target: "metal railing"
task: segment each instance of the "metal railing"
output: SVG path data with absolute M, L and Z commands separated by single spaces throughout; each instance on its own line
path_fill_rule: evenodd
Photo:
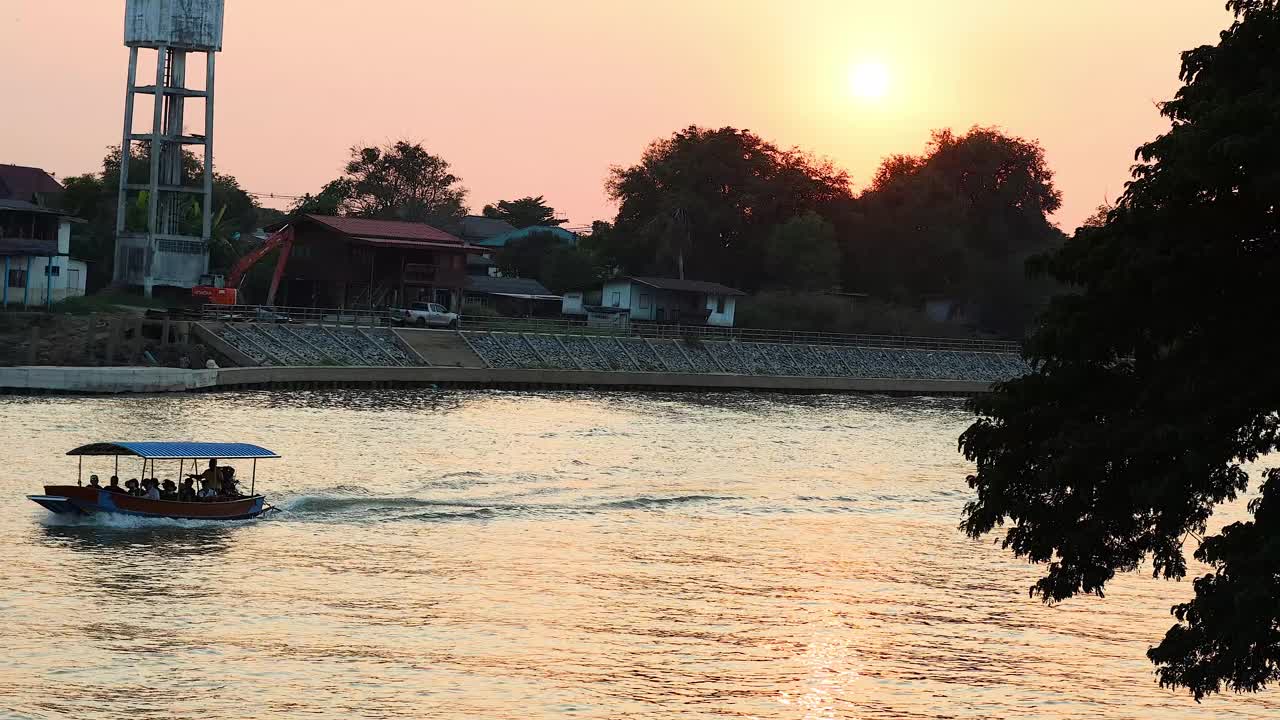
M 873 334 L 854 334 L 667 324 L 632 321 L 628 327 L 591 326 L 586 320 L 571 319 L 464 316 L 459 319 L 459 329 L 471 331 L 639 337 L 654 339 L 698 339 L 716 341 L 853 346 L 875 348 L 1020 353 L 1020 344 L 1014 341 Z M 335 309 L 288 307 L 267 307 L 247 305 L 205 305 L 201 317 L 208 320 L 269 322 L 287 318 L 290 322 L 368 326 L 398 325 L 402 317 L 389 309 Z
M 654 339 L 673 339 L 694 338 L 717 341 L 853 346 L 879 348 L 899 348 L 1014 353 L 1020 352 L 1020 344 L 1015 341 L 870 334 L 854 334 L 667 324 L 632 321 L 628 327 L 591 326 L 584 320 L 560 319 L 468 317 L 461 318 L 460 329 L 499 332 L 504 331 L 534 333 L 630 336 Z
M 283 306 L 227 305 L 207 304 L 201 307 L 200 315 L 202 320 L 232 322 L 277 322 L 286 321 L 295 323 L 363 326 L 383 326 L 395 324 L 400 316 L 392 313 L 389 309 L 370 309 L 350 308 L 342 309 Z

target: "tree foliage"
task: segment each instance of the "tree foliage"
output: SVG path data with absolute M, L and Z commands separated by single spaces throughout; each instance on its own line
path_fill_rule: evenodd
M 896 155 L 885 159 L 869 187 L 860 195 L 841 224 L 848 238 L 843 276 L 845 287 L 914 304 L 930 296 L 944 296 L 976 309 L 979 323 L 990 329 L 1020 335 L 1047 295 L 1046 289 L 1027 280 L 1024 266 L 1029 257 L 1059 245 L 1065 237 L 1047 218 L 1060 207 L 1061 197 L 1039 144 L 991 128 L 977 127 L 960 136 L 949 130 L 936 131 L 924 155 Z
M 607 191 L 620 206 L 614 227 L 601 251 L 606 263 L 633 273 L 678 276 L 717 281 L 752 291 L 766 284 L 771 271 L 764 252 L 776 226 L 811 211 L 823 212 L 849 196 L 847 173 L 795 150 L 782 150 L 750 132 L 727 127 L 714 130 L 694 126 L 652 143 L 636 166 L 613 168 Z
M 1103 203 L 1098 206 L 1092 214 L 1081 223 L 1082 227 L 1093 228 L 1099 228 L 1105 226 L 1107 218 L 1114 206 L 1109 203 Z
M 502 220 L 517 228 L 559 226 L 568 221 L 555 218 L 555 209 L 546 204 L 544 196 L 526 197 L 511 201 L 501 200 L 495 205 L 485 205 L 482 211 L 484 217 Z
M 594 287 L 598 287 L 603 277 L 593 255 L 581 248 L 563 245 L 553 249 L 544 257 L 538 278 L 542 284 L 556 294 L 562 294 L 567 291 L 584 290 Z
M 840 261 L 840 254 L 834 227 L 816 212 L 810 211 L 776 226 L 770 234 L 763 253 L 770 271 L 765 283 L 768 287 L 799 291 L 829 290 L 837 285 Z
M 121 148 L 112 146 L 103 158 L 101 171 L 67 178 L 64 182 L 63 204 L 66 209 L 87 223 L 72 225 L 72 255 L 90 261 L 86 285 L 91 292 L 110 284 L 113 276 L 116 218 L 121 161 Z M 213 221 L 210 242 L 211 263 L 212 267 L 226 267 L 242 250 L 235 238 L 261 226 L 265 210 L 241 188 L 235 177 L 214 172 L 213 189 Z M 194 195 L 179 196 L 180 233 L 198 237 L 203 231 L 203 217 L 200 200 Z M 149 194 L 144 192 L 134 196 L 126 211 L 126 229 L 141 233 L 146 228 Z M 143 144 L 132 148 L 129 169 L 130 179 L 147 178 L 151 169 L 149 147 Z M 183 154 L 183 185 L 198 186 L 203 182 L 203 162 L 194 154 L 188 151 Z
M 429 153 L 421 144 L 401 140 L 384 147 L 353 147 L 343 176 L 327 183 L 317 195 L 307 194 L 290 209 L 295 212 L 423 222 L 438 227 L 452 226 L 464 216 L 466 191 L 459 178 L 451 173 L 449 163 L 440 157 Z
M 558 236 L 549 232 L 532 232 L 528 236 L 511 241 L 497 253 L 495 259 L 504 276 L 536 279 L 549 289 L 557 293 L 585 288 L 598 282 L 600 278 L 600 272 L 591 253 L 583 249 L 568 245 Z
M 1181 579 L 1188 571 L 1183 542 L 1203 536 L 1214 507 L 1244 495 L 1251 481 L 1246 466 L 1280 445 L 1280 384 L 1270 349 L 1253 344 L 1280 317 L 1280 225 L 1276 189 L 1280 184 L 1280 10 L 1274 0 L 1239 0 L 1228 4 L 1237 18 L 1216 44 L 1182 53 L 1181 90 L 1161 108 L 1173 127 L 1138 150 L 1131 183 L 1100 226 L 1080 228 L 1071 242 L 1036 265 L 1070 289 L 1053 300 L 1025 349 L 1035 371 L 974 402 L 978 420 L 962 435 L 959 445 L 978 470 L 968 481 L 978 494 L 965 510 L 963 528 L 976 538 L 1002 525 L 1004 546 L 1048 568 L 1031 592 L 1052 603 L 1082 593 L 1100 594 L 1117 572 L 1134 570 L 1149 560 L 1156 576 Z M 1194 598 L 1173 608 L 1177 622 L 1148 656 L 1157 666 L 1161 684 L 1187 688 L 1198 698 L 1221 690 L 1256 691 L 1280 679 L 1280 476 L 1272 469 L 1249 508 L 1254 516 L 1201 541 L 1193 554 L 1213 570 L 1194 582 Z

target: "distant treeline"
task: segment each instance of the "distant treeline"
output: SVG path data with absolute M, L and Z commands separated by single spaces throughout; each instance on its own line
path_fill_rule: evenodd
M 1047 287 L 1026 278 L 1025 260 L 1061 244 L 1066 238 L 1047 218 L 1062 202 L 1039 144 L 979 126 L 962 135 L 938 130 L 923 154 L 887 157 L 868 186 L 855 192 L 847 172 L 797 149 L 782 149 L 745 129 L 689 127 L 651 144 L 634 166 L 612 168 L 606 189 L 619 208 L 612 222 L 598 221 L 578 246 L 567 246 L 551 234 L 534 234 L 500 252 L 497 261 L 506 274 L 537 278 L 555 292 L 584 288 L 616 274 L 660 275 L 722 282 L 754 294 L 790 295 L 789 306 L 803 304 L 794 296 L 837 290 L 868 294 L 900 315 L 930 299 L 946 301 L 966 325 L 1005 335 L 1020 335 L 1047 296 Z M 453 231 L 466 213 L 466 191 L 448 163 L 416 143 L 401 141 L 382 147 L 354 147 L 342 175 L 297 202 L 290 211 L 420 221 Z M 69 208 L 90 222 L 75 233 L 76 254 L 92 261 L 91 289 L 104 286 L 111 278 L 115 201 L 121 154 L 114 150 L 104 159 L 101 172 L 67 179 Z M 217 174 L 211 266 L 224 269 L 247 249 L 246 234 L 283 214 L 259 206 L 230 175 Z M 500 201 L 484 206 L 484 215 L 522 227 L 561 225 L 542 196 Z M 186 173 L 194 184 L 202 171 L 198 158 L 187 156 Z M 130 159 L 143 174 L 148 160 L 145 144 Z M 777 303 L 768 314 L 773 325 L 789 323 Z M 188 216 L 199 225 L 199 202 L 189 199 Z M 137 212 L 126 213 L 131 224 L 142 222 L 145 195 Z M 826 311 L 798 313 L 812 319 Z

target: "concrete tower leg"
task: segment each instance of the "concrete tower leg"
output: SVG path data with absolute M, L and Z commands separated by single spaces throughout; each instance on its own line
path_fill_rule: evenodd
M 119 183 L 116 228 L 116 235 L 125 233 L 126 216 L 127 188 L 129 178 L 129 161 L 132 151 L 132 141 L 134 114 L 134 107 L 138 51 L 138 47 L 129 47 L 130 53 L 127 78 L 124 123 L 121 150 L 121 163 L 119 171 Z
M 155 235 L 158 225 L 160 190 L 161 163 L 165 145 L 163 138 L 167 60 L 168 50 L 167 46 L 158 46 L 154 92 L 154 104 L 152 130 L 150 134 L 150 182 L 149 187 L 145 266 L 143 280 L 144 297 L 152 297 L 154 278 L 152 271 L 153 259 L 156 248 Z
M 203 219 L 202 237 L 211 241 L 212 225 L 212 215 L 214 144 L 215 63 L 216 54 L 211 51 L 206 53 L 205 109 L 204 176 Z M 208 274 L 208 253 L 205 255 L 204 272 Z

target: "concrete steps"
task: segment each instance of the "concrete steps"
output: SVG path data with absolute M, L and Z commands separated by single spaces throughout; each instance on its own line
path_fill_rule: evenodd
M 441 367 L 484 368 L 485 364 L 471 348 L 457 331 L 421 329 L 396 329 L 395 332 L 403 341 L 432 366 Z

